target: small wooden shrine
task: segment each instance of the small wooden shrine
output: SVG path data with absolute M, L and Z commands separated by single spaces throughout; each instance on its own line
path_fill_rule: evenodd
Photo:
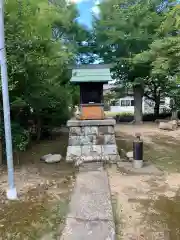
M 110 67 L 109 65 L 101 64 L 93 64 L 89 65 L 82 65 L 75 67 L 72 71 L 72 77 L 70 81 L 71 83 L 78 84 L 80 87 L 80 119 L 83 120 L 104 119 L 105 117 L 104 111 L 103 94 L 103 84 L 105 84 L 112 80 L 110 72 Z

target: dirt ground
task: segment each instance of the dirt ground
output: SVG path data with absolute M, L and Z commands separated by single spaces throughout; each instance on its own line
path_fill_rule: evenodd
M 144 143 L 144 160 L 152 161 L 156 166 L 165 171 L 172 172 L 180 172 L 180 158 L 179 160 L 180 152 L 180 127 L 175 131 L 167 131 L 158 129 L 157 124 L 153 123 L 146 123 L 139 126 L 137 126 L 130 124 L 120 124 L 116 126 L 116 140 L 118 145 L 119 151 L 123 150 L 127 152 L 132 150 L 132 144 L 135 137 L 135 133 L 140 133 L 142 137 L 141 137 Z
M 64 159 L 59 163 L 47 164 L 40 161 L 40 157 L 49 153 L 60 153 L 64 158 L 66 150 L 68 137 L 66 133 L 52 140 L 46 140 L 42 141 L 38 144 L 34 144 L 27 152 L 21 154 L 20 159 L 20 165 L 15 167 L 15 179 L 19 200 L 13 202 L 9 202 L 6 200 L 5 191 L 7 188 L 7 172 L 5 167 L 0 169 L 0 239 L 4 240 L 8 239 L 13 240 L 38 240 L 36 239 L 45 240 L 50 240 L 57 239 L 57 235 L 59 235 L 63 226 L 64 219 L 67 212 L 67 208 L 71 191 L 74 183 L 76 170 L 72 165 L 65 163 Z
M 132 124 L 117 124 L 116 127 L 117 136 L 121 133 L 125 133 L 126 135 L 130 135 L 134 136 L 136 132 L 141 133 L 143 139 L 147 142 L 152 140 L 150 139 L 154 136 L 167 137 L 172 138 L 170 139 L 174 138 L 174 140 L 180 140 L 180 128 L 179 128 L 175 131 L 168 131 L 159 129 L 157 123 L 149 122 L 145 122 L 144 124 L 136 126 Z
M 113 166 L 108 170 L 111 190 L 113 195 L 113 203 L 115 216 L 117 236 L 117 240 L 138 240 L 142 239 L 153 240 L 180 240 L 180 196 L 179 192 L 180 186 L 180 150 L 179 146 L 180 142 L 180 130 L 169 132 L 159 130 L 155 124 L 144 124 L 141 126 L 125 125 L 121 124 L 116 126 L 116 134 L 117 142 L 120 153 L 132 150 L 132 142 L 134 138 L 134 134 L 137 132 L 141 133 L 144 144 L 144 159 L 150 161 L 162 170 L 164 174 L 162 176 L 138 175 L 128 174 Z
M 164 176 L 134 175 L 130 175 L 125 173 L 113 166 L 108 169 L 111 190 L 113 195 L 114 214 L 116 223 L 117 240 L 138 240 L 142 239 L 153 240 L 176 240 L 180 239 L 180 197 L 179 193 L 180 185 L 180 130 L 169 132 L 157 129 L 156 124 L 147 123 L 139 127 L 128 124 L 120 124 L 116 126 L 116 139 L 121 157 L 124 158 L 123 152 L 132 151 L 132 143 L 136 132 L 140 132 L 144 143 L 144 159 L 150 161 L 164 172 Z M 47 140 L 34 145 L 26 152 L 21 154 L 20 159 L 20 165 L 15 167 L 15 180 L 20 200 L 10 203 L 6 200 L 5 193 L 7 186 L 7 173 L 5 168 L 0 168 L 0 239 L 5 240 L 52 240 L 57 238 L 61 231 L 66 213 L 70 194 L 74 183 L 76 170 L 72 165 L 66 164 L 64 160 L 59 164 L 46 164 L 40 161 L 40 156 L 50 153 L 60 153 L 65 158 L 68 137 L 65 133 L 53 140 Z

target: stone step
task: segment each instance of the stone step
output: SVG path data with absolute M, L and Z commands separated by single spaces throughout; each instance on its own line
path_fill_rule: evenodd
M 103 169 L 103 163 L 101 162 L 96 161 L 98 162 L 92 162 L 82 163 L 84 164 L 80 165 L 79 170 L 79 172 L 96 171 L 102 171 Z

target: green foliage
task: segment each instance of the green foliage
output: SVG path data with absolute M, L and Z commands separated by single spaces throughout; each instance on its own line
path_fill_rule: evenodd
M 165 37 L 162 39 L 155 40 L 150 46 L 150 49 L 141 53 L 141 54 L 135 56 L 134 61 L 135 64 L 142 64 L 140 65 L 146 64 L 146 65 L 150 64 L 151 70 L 150 75 L 155 78 L 157 77 L 160 78 L 168 76 L 172 76 L 178 72 L 180 71 L 179 63 L 180 57 L 180 37 L 178 36 L 171 36 L 169 37 Z
M 160 33 L 164 35 L 171 33 L 172 35 L 176 35 L 180 28 L 180 5 L 178 2 L 177 4 L 173 5 L 174 6 L 169 7 L 166 13 L 164 21 L 163 21 L 161 26 L 159 30 Z
M 15 151 L 25 151 L 28 145 L 30 136 L 29 137 L 29 132 L 21 127 L 18 123 L 12 123 L 11 125 L 12 129 L 12 133 L 13 147 Z
M 134 114 L 135 113 L 127 112 L 114 112 L 106 111 L 105 114 L 107 117 L 114 117 L 118 116 L 121 117 L 125 117 L 132 116 L 133 118 Z
M 18 123 L 14 122 L 11 123 L 12 133 L 12 142 L 14 151 L 25 151 L 29 142 L 29 138 L 30 136 L 28 131 L 21 127 Z M 1 126 L 0 131 L 0 136 L 3 140 L 4 138 L 4 130 L 3 126 Z
M 162 1 L 154 0 L 146 1 L 142 0 L 138 1 L 128 0 L 110 0 L 104 1 L 100 4 L 100 15 L 94 22 L 94 32 L 97 48 L 104 61 L 109 63 L 114 63 L 113 70 L 116 81 L 117 89 L 122 92 L 123 87 L 131 89 L 135 86 L 141 86 L 144 91 L 144 95 L 155 102 L 155 107 L 157 115 L 161 98 L 167 96 L 174 98 L 174 103 L 177 102 L 177 98 L 179 91 L 179 87 L 177 87 L 177 80 L 180 75 L 180 39 L 179 35 L 180 23 L 180 4 L 178 3 L 161 7 Z
M 14 122 L 12 128 L 13 141 L 15 149 L 24 150 L 28 140 L 27 133 L 29 126 L 28 120 L 32 120 L 38 124 L 39 132 L 44 124 L 50 128 L 54 126 L 59 126 L 65 123 L 70 116 L 69 107 L 77 102 L 77 90 L 73 87 L 69 85 L 69 80 L 71 76 L 71 71 L 68 66 L 74 64 L 80 51 L 83 52 L 82 47 L 82 42 L 87 38 L 88 34 L 85 28 L 79 25 L 76 20 L 78 15 L 75 5 L 69 4 L 64 0 L 50 2 L 42 0 L 30 0 L 26 1 L 22 0 L 5 0 L 5 30 L 9 84 L 11 113 L 11 117 Z M 23 123 L 18 124 L 23 117 Z M 0 94 L 2 103 L 2 92 Z
M 179 35 L 180 19 L 180 3 L 171 7 L 165 14 L 163 21 L 158 30 L 159 38 L 153 41 L 153 43 L 149 45 L 149 49 L 135 56 L 133 60 L 134 65 L 138 65 L 145 66 L 150 69 L 149 73 L 146 79 L 146 84 L 148 91 L 152 93 L 147 93 L 154 101 L 157 96 L 157 88 L 159 92 L 159 96 L 169 96 L 173 101 L 173 107 L 179 108 L 179 98 L 178 96 L 180 92 L 178 80 L 180 75 L 180 68 L 179 64 L 180 58 L 180 39 Z M 154 96 L 151 95 L 155 92 Z
M 114 63 L 114 67 L 112 69 L 116 82 L 121 90 L 124 87 L 132 89 L 134 87 L 138 88 L 140 98 L 143 92 L 142 89 L 146 84 L 146 79 L 149 74 L 150 66 L 146 64 L 140 64 L 138 63 L 134 64 L 134 57 L 139 54 L 149 49 L 149 45 L 158 37 L 157 29 L 158 30 L 164 17 L 163 13 L 158 12 L 157 9 L 161 1 L 159 0 L 142 0 L 138 1 L 128 0 L 111 0 L 103 1 L 100 5 L 100 16 L 96 19 L 94 24 L 97 48 L 104 61 L 110 63 Z M 137 104 L 141 102 L 141 99 L 135 102 L 135 110 L 143 104 Z M 138 115 L 141 111 L 135 111 Z M 135 113 L 135 118 L 137 121 L 138 118 Z
M 155 11 L 157 6 L 160 1 L 143 1 L 141 0 L 135 3 L 131 0 L 113 0 L 111 1 L 103 1 L 100 5 L 100 12 L 101 10 L 100 18 L 95 20 L 94 26 L 95 28 L 95 32 L 98 49 L 105 62 L 114 62 L 118 63 L 118 69 L 121 68 L 121 75 L 123 75 L 130 80 L 134 80 L 136 76 L 142 76 L 138 73 L 140 69 L 137 69 L 136 74 L 131 74 L 133 70 L 131 66 L 131 60 L 134 55 L 139 53 L 144 50 L 148 49 L 148 45 L 155 39 L 156 35 L 156 29 L 159 27 L 162 16 Z

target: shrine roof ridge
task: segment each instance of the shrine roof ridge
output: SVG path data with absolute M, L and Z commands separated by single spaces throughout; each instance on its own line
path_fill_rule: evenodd
M 106 83 L 112 80 L 111 74 L 110 71 L 110 67 L 113 65 L 107 64 L 91 64 L 89 65 L 83 65 L 75 66 L 72 71 L 72 76 L 70 82 L 73 83 L 94 82 L 97 82 Z
M 107 69 L 108 68 L 109 69 L 113 67 L 113 64 L 79 64 L 81 65 L 76 65 L 72 66 L 72 69 Z

